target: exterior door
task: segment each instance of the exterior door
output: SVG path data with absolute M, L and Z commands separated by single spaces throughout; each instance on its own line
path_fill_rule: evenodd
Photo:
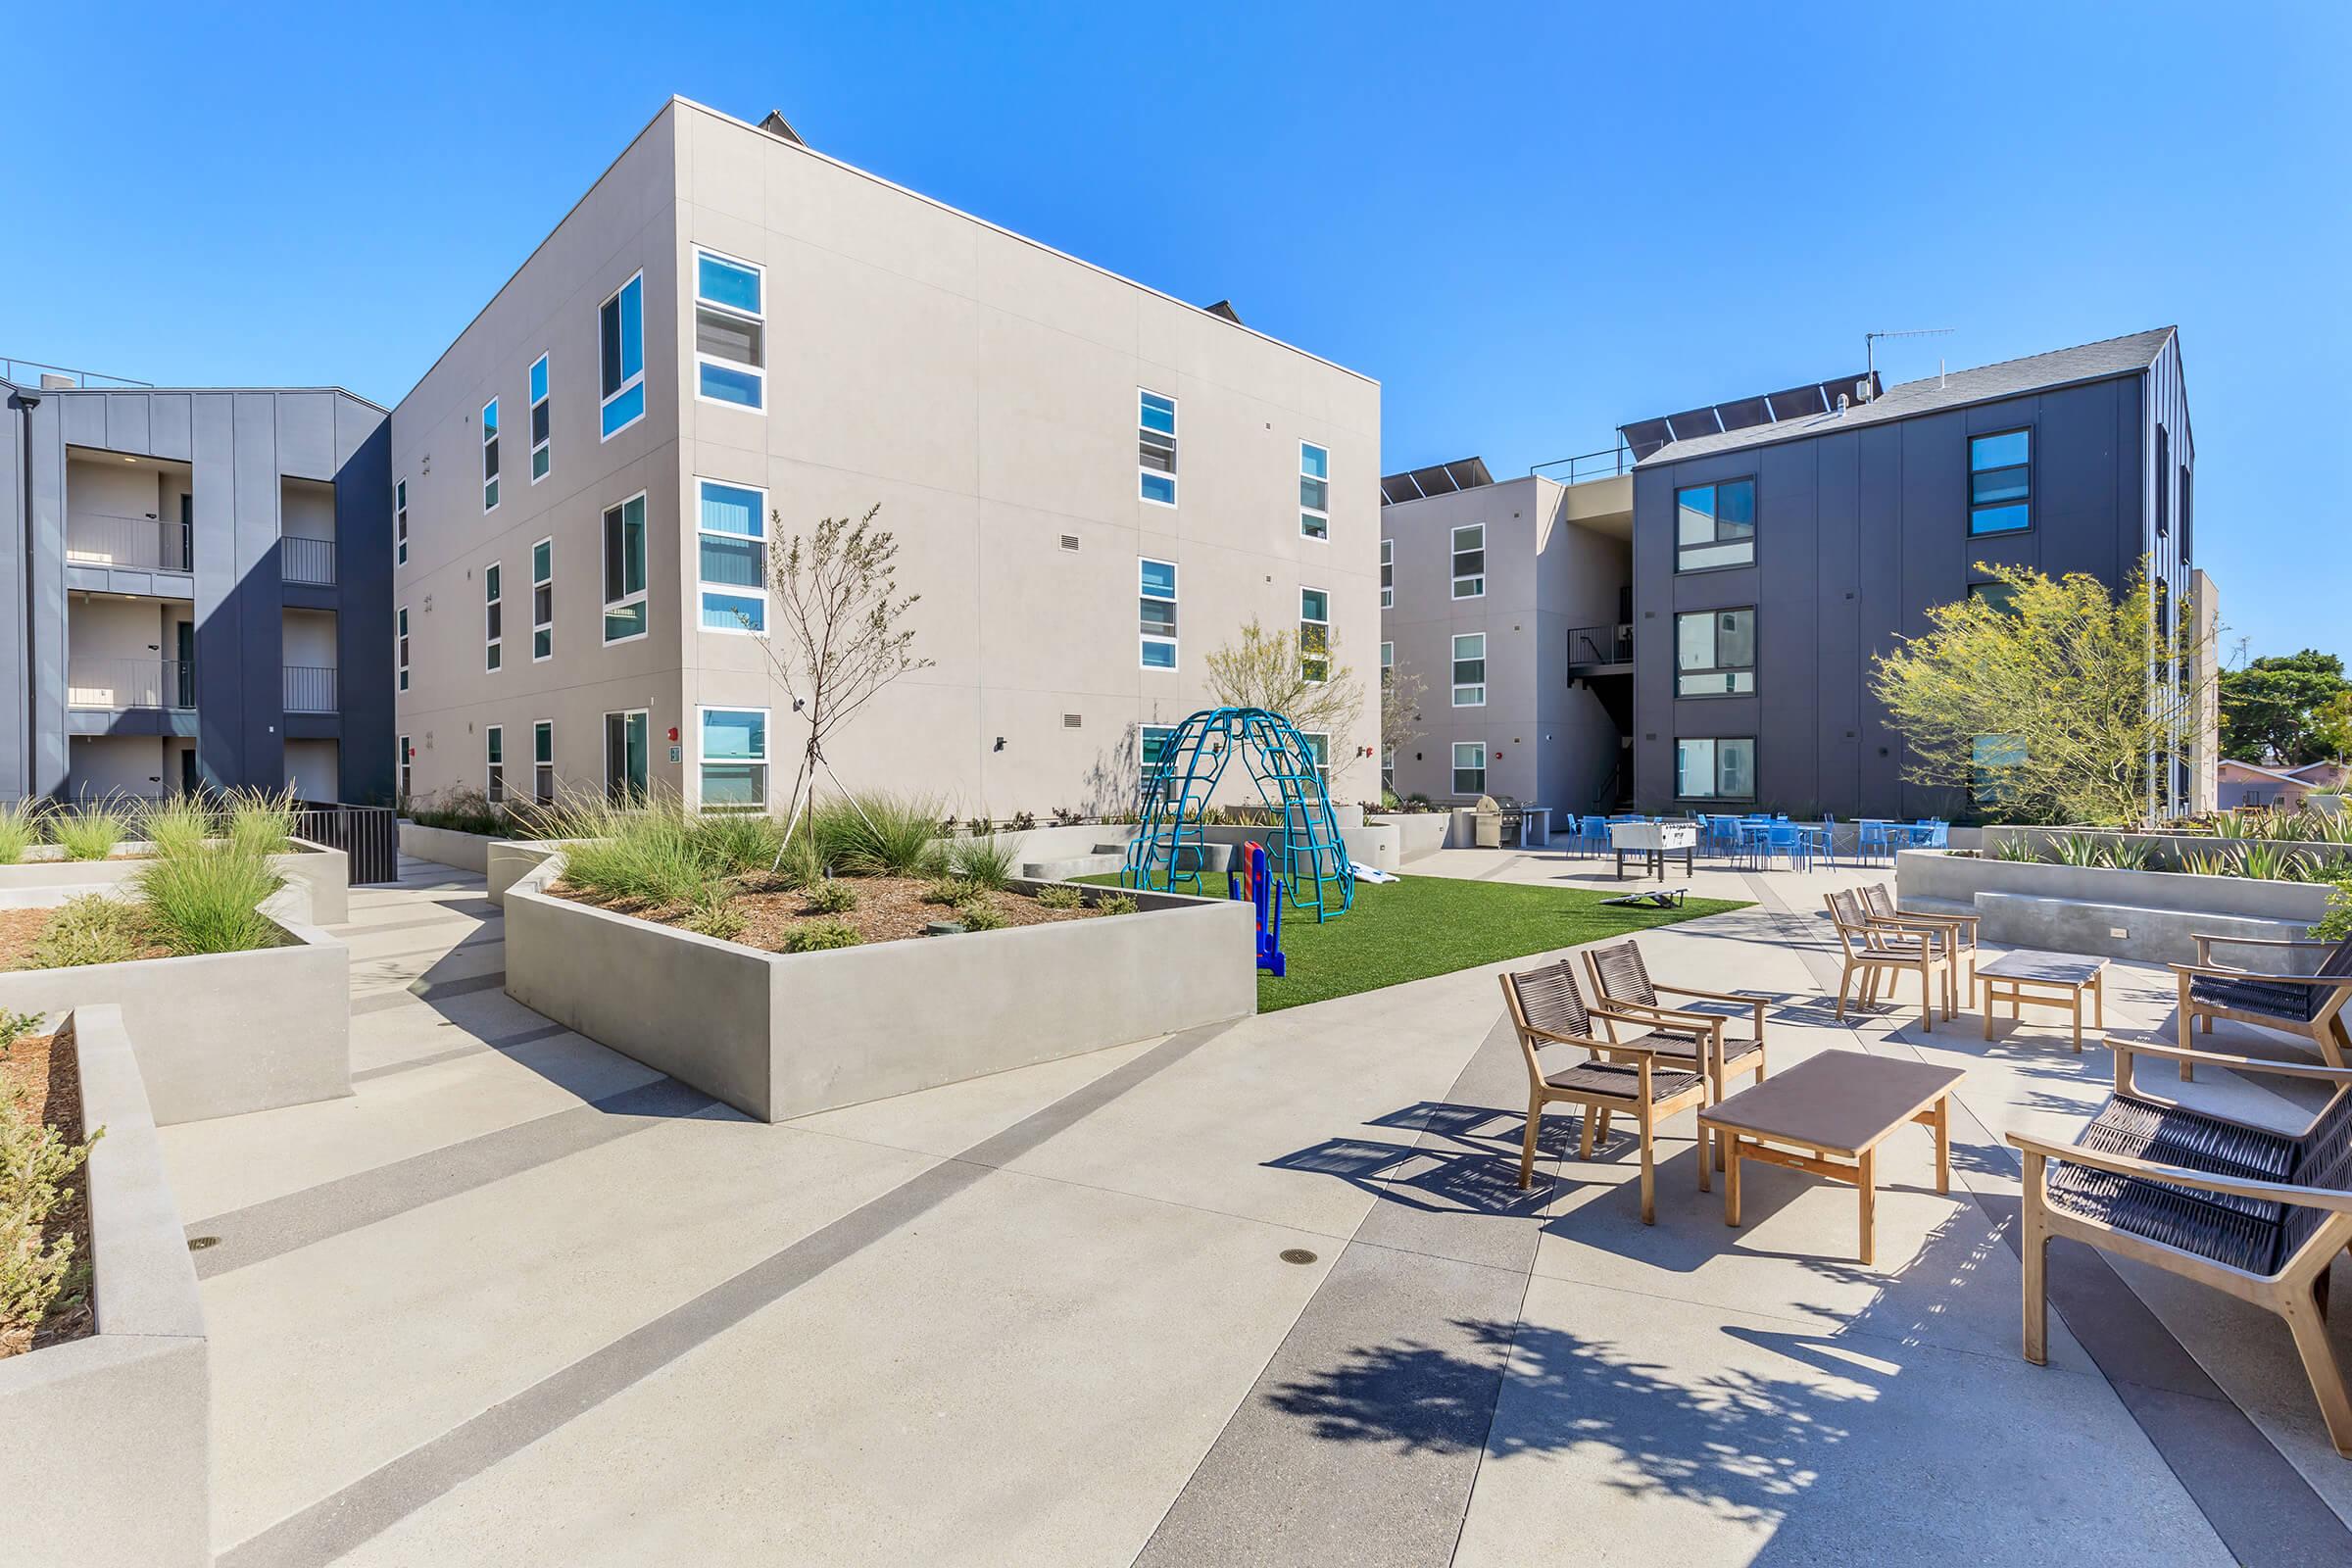
M 175 665 L 176 707 L 182 710 L 192 710 L 196 707 L 194 673 L 195 639 L 193 621 L 182 620 L 176 623 Z
M 605 761 L 606 786 L 609 799 L 616 803 L 645 800 L 648 790 L 648 713 L 643 710 L 606 713 Z

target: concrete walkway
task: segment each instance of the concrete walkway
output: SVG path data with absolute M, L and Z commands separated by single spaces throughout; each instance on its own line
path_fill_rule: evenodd
M 410 860 L 401 886 L 353 893 L 355 1099 L 166 1130 L 167 1154 L 194 1236 L 215 1354 L 216 1540 L 227 1568 L 337 1563 L 1523 1564 L 1567 1552 L 1630 1562 L 2352 1561 L 2352 1466 L 2331 1454 L 2283 1328 L 2261 1312 L 2063 1246 L 2049 1367 L 2021 1360 L 2010 1127 L 2070 1134 L 2111 1082 L 2105 1052 L 2070 1053 L 2056 1016 L 1919 1030 L 1916 1009 L 1836 1023 L 1819 891 L 1885 874 L 1700 871 L 1695 890 L 1758 904 L 1642 939 L 1655 973 L 1772 994 L 1774 1069 L 1832 1048 L 1964 1065 L 1952 1194 L 1936 1194 L 1924 1130 L 1885 1148 L 1877 1269 L 1855 1264 L 1852 1191 L 1755 1166 L 1740 1231 L 1698 1190 L 1689 1115 L 1669 1126 L 1654 1228 L 1639 1224 L 1632 1139 L 1576 1159 L 1573 1116 L 1551 1118 L 1536 1192 L 1514 1185 L 1525 1080 L 1491 969 L 1463 972 L 765 1128 L 526 1011 L 502 994 L 501 918 L 475 877 Z M 1409 870 L 1539 884 L 1605 881 L 1605 867 L 1553 855 L 1449 851 Z M 2111 1026 L 2162 1026 L 2170 1011 L 2160 975 L 2130 971 L 2111 1002 Z M 2213 1074 L 2189 1090 L 2288 1117 L 2269 1091 Z

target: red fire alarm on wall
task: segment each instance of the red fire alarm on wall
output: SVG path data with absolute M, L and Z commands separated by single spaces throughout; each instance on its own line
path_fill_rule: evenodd
M 674 743 L 680 739 L 680 732 L 677 726 L 669 726 L 666 732 L 667 742 Z

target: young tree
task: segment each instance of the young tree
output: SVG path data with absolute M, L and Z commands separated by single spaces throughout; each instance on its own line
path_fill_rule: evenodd
M 1420 710 L 1427 684 L 1418 672 L 1398 664 L 1383 668 L 1380 698 L 1380 742 L 1385 752 L 1401 753 L 1423 734 L 1418 726 L 1422 716 Z
M 1360 718 L 1365 697 L 1350 668 L 1340 662 L 1338 643 L 1326 627 L 1315 627 L 1312 639 L 1304 642 L 1291 630 L 1268 632 L 1254 616 L 1242 627 L 1237 640 L 1206 655 L 1207 688 L 1219 705 L 1261 708 L 1285 716 L 1301 733 L 1321 733 L 1336 739 L 1352 731 Z
M 2342 717 L 2351 689 L 2340 657 L 2307 649 L 2291 656 L 2264 656 L 2220 676 L 2222 755 L 2238 760 L 2295 765 L 2334 759 L 2345 743 Z
M 2213 664 L 2191 605 L 2180 604 L 2168 636 L 2157 633 L 2154 596 L 2142 563 L 2119 598 L 2091 576 L 2077 574 L 2054 580 L 2031 569 L 1980 566 L 2008 590 L 1931 608 L 1930 630 L 1876 659 L 1870 682 L 1912 754 L 1904 775 L 1914 783 L 1970 789 L 1978 801 L 2017 819 L 2124 824 L 2147 820 L 2160 782 L 2181 757 Z M 2179 685 L 2155 678 L 2178 667 Z
M 913 632 L 901 623 L 920 596 L 897 592 L 895 535 L 871 525 L 881 507 L 877 504 L 857 520 L 825 516 L 808 537 L 782 537 L 781 513 L 771 513 L 767 580 L 777 623 L 760 644 L 789 697 L 803 732 L 786 817 L 786 838 L 813 798 L 819 769 L 832 776 L 824 750 L 826 739 L 896 678 L 933 663 L 912 654 Z

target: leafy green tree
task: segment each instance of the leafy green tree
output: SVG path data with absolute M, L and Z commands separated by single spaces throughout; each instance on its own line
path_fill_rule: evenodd
M 2091 575 L 2074 574 L 2056 580 L 2030 569 L 1980 566 L 2006 588 L 1929 610 L 1930 629 L 1875 661 L 1870 684 L 1908 745 L 1907 779 L 1930 786 L 1968 789 L 1979 804 L 2010 820 L 2132 823 L 2146 820 L 2158 784 L 2182 757 L 2213 662 L 2192 606 L 2179 605 L 2168 648 L 2157 639 L 2152 592 L 2143 562 L 2119 597 Z M 2179 687 L 2151 679 L 2168 662 L 2181 672 Z
M 2352 681 L 2347 681 L 2341 658 L 2307 648 L 2295 655 L 2256 658 L 2243 667 L 2224 672 L 2220 678 L 2221 751 L 2225 757 L 2250 762 L 2281 762 L 2290 765 L 2334 759 L 2352 745 Z

